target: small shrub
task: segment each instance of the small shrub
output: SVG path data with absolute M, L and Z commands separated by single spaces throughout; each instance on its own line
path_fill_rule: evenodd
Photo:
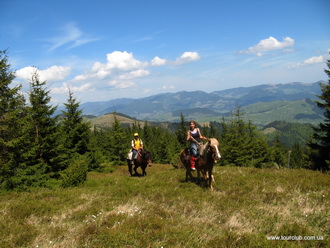
M 68 187 L 77 186 L 81 184 L 86 180 L 87 176 L 88 167 L 89 165 L 84 156 L 79 156 L 73 160 L 69 165 L 68 168 L 61 173 L 62 179 L 62 187 Z
M 101 163 L 102 172 L 109 172 L 111 173 L 115 171 L 117 167 L 115 164 L 115 162 L 103 162 L 105 163 Z

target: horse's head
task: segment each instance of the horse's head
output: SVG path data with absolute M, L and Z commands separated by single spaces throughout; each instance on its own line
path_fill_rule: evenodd
M 219 160 L 221 157 L 219 149 L 219 144 L 218 140 L 214 138 L 211 138 L 207 141 L 209 141 L 209 148 L 212 154 L 212 156 L 214 159 L 215 160 Z
M 153 162 L 152 159 L 151 153 L 149 152 L 145 152 L 144 157 L 144 161 L 146 161 L 146 163 L 147 163 L 149 167 L 151 167 Z

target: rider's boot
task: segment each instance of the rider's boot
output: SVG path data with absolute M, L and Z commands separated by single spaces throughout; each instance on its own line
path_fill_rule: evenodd
M 191 156 L 190 160 L 191 170 L 193 170 L 193 171 L 197 169 L 195 167 L 196 157 Z

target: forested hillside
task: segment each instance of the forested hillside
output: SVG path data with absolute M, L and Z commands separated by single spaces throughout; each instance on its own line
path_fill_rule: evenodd
M 142 120 L 155 121 L 167 121 L 176 122 L 180 121 L 180 114 L 183 113 L 187 119 L 194 119 L 200 122 L 209 121 L 218 121 L 223 117 L 229 116 L 238 106 L 242 108 L 248 118 L 258 125 L 265 125 L 273 121 L 279 120 L 304 123 L 319 123 L 323 118 L 314 101 L 320 93 L 319 82 L 309 84 L 297 83 L 263 85 L 248 87 L 243 87 L 207 93 L 202 91 L 183 91 L 175 93 L 165 93 L 137 99 L 116 99 L 103 102 L 88 102 L 81 105 L 84 115 L 89 115 L 100 116 L 112 112 L 119 112 L 124 114 Z

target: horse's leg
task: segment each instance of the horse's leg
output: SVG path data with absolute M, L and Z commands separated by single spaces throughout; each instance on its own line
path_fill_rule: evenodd
M 146 176 L 146 169 L 147 165 L 143 165 L 141 166 L 142 172 L 142 176 Z
M 186 167 L 186 177 L 185 181 L 188 182 L 190 180 L 192 180 L 192 175 L 190 167 L 188 167 L 190 168 Z
M 133 175 L 132 168 L 133 167 L 132 162 L 131 160 L 127 159 L 128 169 L 128 170 L 130 174 L 131 177 Z
M 136 175 L 138 175 L 137 169 L 138 167 L 139 166 L 135 164 L 134 167 L 134 169 L 133 169 Z
M 212 173 L 212 169 L 214 168 L 210 168 L 209 171 L 209 178 L 208 179 L 209 187 L 213 192 L 214 187 L 213 189 L 213 184 L 212 184 L 214 180 L 213 174 Z
M 185 160 L 184 164 L 186 171 L 186 177 L 185 181 L 188 182 L 190 179 L 191 181 L 193 177 L 192 176 L 190 165 L 190 156 L 186 156 L 184 162 Z

